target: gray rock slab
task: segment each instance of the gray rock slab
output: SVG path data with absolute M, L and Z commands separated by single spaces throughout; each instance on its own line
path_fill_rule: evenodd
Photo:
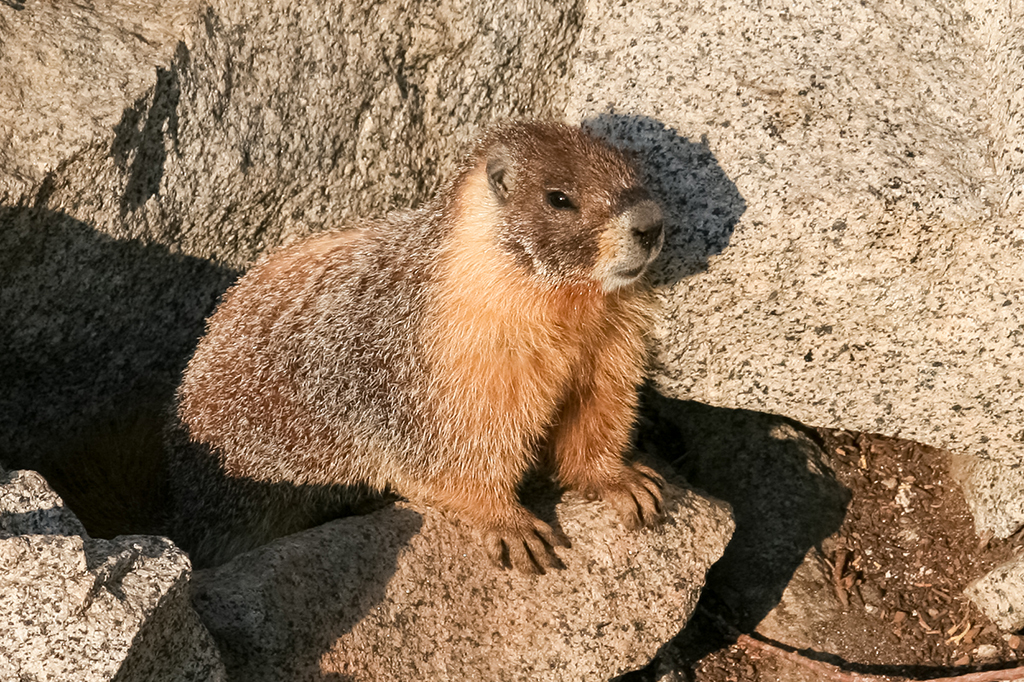
M 194 0 L 114 0 L 98 4 L 28 3 L 8 2 L 0 9 L 0 75 L 0 182 L 0 203 L 14 203 L 20 195 L 39 186 L 48 173 L 89 146 L 107 138 L 121 119 L 124 111 L 157 83 L 157 70 L 167 66 L 198 7 Z
M 828 651 L 823 635 L 842 609 L 830 582 L 822 574 L 819 551 L 843 523 L 850 492 L 835 480 L 828 454 L 822 449 L 813 430 L 784 417 L 745 410 L 724 408 L 671 398 L 649 387 L 644 391 L 638 435 L 640 449 L 672 462 L 676 471 L 694 487 L 731 505 L 737 528 L 721 559 L 708 572 L 701 615 L 694 618 L 659 656 L 659 664 L 667 676 L 671 670 L 685 677 L 683 671 L 707 654 L 707 628 L 716 628 L 707 613 L 727 614 L 731 624 L 744 632 L 754 631 L 796 647 Z
M 32 471 L 22 470 L 7 472 L 0 465 L 0 536 L 35 535 L 49 536 L 64 535 L 68 536 L 85 535 L 85 529 L 77 518 L 39 474 Z
M 153 536 L 125 536 L 110 540 L 89 539 L 76 519 L 36 472 L 14 471 L 0 477 L 0 679 L 32 681 L 131 681 L 142 680 L 211 682 L 224 679 L 224 669 L 209 633 L 203 628 L 189 602 L 187 584 L 191 569 L 186 556 L 167 539 Z
M 978 608 L 1003 630 L 1013 632 L 1024 629 L 1024 560 L 1018 558 L 999 566 L 981 578 L 972 583 L 965 589 L 965 593 Z
M 954 453 L 951 459 L 951 474 L 960 483 L 975 520 L 975 528 L 979 535 L 989 530 L 997 537 L 1009 537 L 1024 519 L 1024 474 L 1021 457 L 1019 440 L 1014 438 L 1012 443 L 1007 443 L 1004 433 L 988 442 L 989 449 L 984 451 L 962 451 Z M 1000 444 L 1006 445 L 1007 449 L 999 450 Z M 978 428 L 987 428 L 986 424 Z
M 1024 19 L 1002 2 L 888 4 L 855 0 L 704 4 L 649 0 L 629 2 L 589 1 L 573 75 L 568 117 L 588 119 L 596 130 L 638 151 L 667 208 L 670 235 L 662 268 L 664 314 L 657 332 L 657 384 L 671 395 L 721 406 L 784 414 L 808 424 L 889 434 L 945 447 L 974 459 L 965 481 L 978 528 L 1006 537 L 1024 522 L 1024 470 L 1017 466 L 1024 451 L 1024 140 L 1024 96 L 1019 84 L 1024 55 Z
M 567 567 L 537 577 L 491 567 L 471 532 L 436 510 L 417 510 L 403 503 L 367 516 L 340 520 L 275 542 L 218 567 L 195 573 L 192 601 L 220 646 L 230 675 L 245 680 L 313 680 L 335 675 L 352 680 L 602 680 L 643 665 L 683 626 L 695 606 L 708 567 L 721 555 L 733 528 L 727 507 L 675 487 L 668 489 L 668 520 L 656 530 L 626 532 L 603 505 L 570 498 L 551 510 L 554 499 L 542 504 L 572 541 L 572 549 L 559 552 Z

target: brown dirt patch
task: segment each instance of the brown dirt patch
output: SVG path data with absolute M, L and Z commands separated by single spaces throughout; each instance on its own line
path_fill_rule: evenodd
M 841 617 L 806 634 L 820 645 L 802 652 L 809 657 L 823 660 L 854 672 L 924 679 L 1010 666 L 1024 656 L 1023 638 L 1000 630 L 961 594 L 968 583 L 1024 550 L 1021 533 L 1003 542 L 976 536 L 962 492 L 949 475 L 949 453 L 913 442 L 866 434 L 819 430 L 820 439 L 838 480 L 853 493 L 841 528 L 810 554 L 820 565 L 842 607 Z M 751 652 L 721 636 L 720 647 L 695 662 L 678 661 L 677 674 L 697 682 L 757 682 L 796 678 L 791 665 L 769 655 Z M 720 632 L 706 612 L 695 615 L 701 630 Z M 715 609 L 713 597 L 703 603 L 706 611 Z

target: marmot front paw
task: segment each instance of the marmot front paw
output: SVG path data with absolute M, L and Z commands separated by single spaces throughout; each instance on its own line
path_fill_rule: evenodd
M 665 484 L 664 478 L 651 468 L 637 463 L 626 463 L 624 470 L 619 477 L 594 486 L 583 491 L 589 499 L 603 499 L 615 508 L 626 528 L 633 530 L 643 527 L 656 525 L 663 517 L 662 490 Z
M 554 547 L 571 547 L 569 540 L 562 534 L 524 509 L 520 509 L 512 520 L 491 525 L 484 532 L 484 544 L 488 555 L 493 562 L 500 567 L 508 567 L 528 573 L 544 574 L 548 568 L 564 568 L 564 564 L 554 551 Z

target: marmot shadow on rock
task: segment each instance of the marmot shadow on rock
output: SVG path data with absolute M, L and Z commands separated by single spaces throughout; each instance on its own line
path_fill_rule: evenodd
M 342 508 L 351 489 L 386 490 L 449 509 L 481 531 L 491 559 L 529 572 L 560 565 L 553 548 L 567 540 L 520 505 L 516 486 L 530 467 L 543 466 L 564 486 L 613 504 L 629 528 L 654 523 L 661 515 L 661 476 L 625 458 L 636 413 L 637 391 L 647 365 L 645 340 L 653 298 L 644 273 L 663 245 L 662 213 L 640 182 L 635 166 L 622 154 L 574 127 L 551 122 L 500 125 L 484 136 L 440 196 L 420 210 L 394 213 L 379 221 L 315 235 L 262 259 L 226 293 L 185 371 L 168 440 L 173 513 L 171 534 L 199 566 L 216 564 L 277 537 L 323 521 Z

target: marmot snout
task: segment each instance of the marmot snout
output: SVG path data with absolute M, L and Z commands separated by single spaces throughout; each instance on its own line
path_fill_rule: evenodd
M 529 571 L 558 565 L 553 548 L 564 540 L 520 504 L 515 489 L 527 470 L 537 464 L 551 471 L 564 486 L 610 502 L 630 527 L 653 523 L 660 516 L 660 476 L 625 459 L 645 365 L 651 298 L 644 274 L 663 244 L 662 216 L 625 156 L 574 127 L 535 123 L 500 126 L 482 139 L 455 178 L 433 202 L 418 211 L 396 213 L 352 229 L 318 234 L 263 259 L 227 292 L 187 368 L 177 399 L 177 422 L 170 435 L 175 510 L 172 534 L 200 565 L 220 562 L 239 552 L 324 519 L 341 507 L 347 488 L 390 489 L 406 497 L 443 506 L 480 528 L 492 559 Z

